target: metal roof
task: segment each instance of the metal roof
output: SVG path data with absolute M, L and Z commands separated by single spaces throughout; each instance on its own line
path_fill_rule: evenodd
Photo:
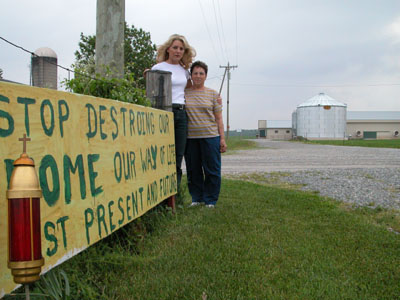
M 267 128 L 292 128 L 292 121 L 290 120 L 267 120 Z
M 297 108 L 304 107 L 324 106 L 336 106 L 347 107 L 347 105 L 338 101 L 323 93 L 319 93 L 319 94 L 311 98 L 305 102 L 297 106 Z
M 400 121 L 400 111 L 347 111 L 347 120 L 354 120 L 352 121 L 361 120 L 395 120 Z
M 57 56 L 55 52 L 51 49 L 47 47 L 43 47 L 38 49 L 33 53 L 36 54 L 37 56 L 44 57 L 50 57 L 57 58 Z

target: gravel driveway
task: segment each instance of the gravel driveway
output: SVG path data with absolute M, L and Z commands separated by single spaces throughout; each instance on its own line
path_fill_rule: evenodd
M 263 140 L 255 140 L 259 145 L 259 149 L 237 151 L 233 154 L 222 155 L 222 172 L 224 176 L 237 177 L 246 174 L 256 173 L 263 176 L 267 179 L 272 176 L 276 179 L 277 175 L 281 182 L 303 185 L 302 190 L 318 191 L 321 195 L 326 196 L 357 205 L 400 209 L 400 149 L 396 149 L 318 145 L 290 142 Z

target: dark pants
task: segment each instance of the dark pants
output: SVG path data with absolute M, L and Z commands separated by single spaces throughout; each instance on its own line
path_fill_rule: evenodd
M 220 136 L 209 138 L 187 139 L 187 144 L 185 158 L 187 170 L 188 184 L 189 191 L 192 197 L 192 202 L 203 202 L 206 204 L 216 204 L 219 196 L 221 184 L 221 164 L 220 141 Z
M 174 119 L 175 139 L 176 163 L 178 191 L 182 176 L 182 167 L 181 169 L 182 162 L 185 152 L 187 136 L 187 117 L 186 110 L 184 109 L 173 108 Z

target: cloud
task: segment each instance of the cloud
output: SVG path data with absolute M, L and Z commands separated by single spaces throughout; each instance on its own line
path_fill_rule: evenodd
M 400 16 L 399 16 L 392 22 L 385 27 L 384 33 L 391 39 L 392 43 L 397 44 L 399 44 L 400 42 Z
M 400 82 L 400 0 L 354 0 L 350 1 L 322 0 L 248 0 L 244 1 L 202 0 L 193 1 L 181 0 L 147 0 L 143 1 L 126 1 L 126 21 L 150 33 L 154 43 L 161 44 L 173 33 L 183 34 L 198 53 L 197 59 L 205 61 L 209 66 L 209 79 L 206 84 L 219 91 L 224 70 L 220 65 L 239 65 L 232 73 L 230 96 L 231 128 L 256 128 L 258 119 L 289 119 L 296 106 L 322 91 L 339 101 L 347 103 L 350 110 L 400 110 L 400 86 L 386 84 Z M 61 65 L 68 67 L 74 62 L 74 52 L 78 47 L 80 31 L 86 35 L 95 34 L 96 0 L 84 1 L 75 0 L 63 1 L 44 0 L 39 3 L 26 0 L 1 0 L 0 23 L 2 30 L 1 35 L 32 51 L 44 46 L 52 48 L 57 54 Z M 0 43 L 0 62 L 6 79 L 29 82 L 29 55 L 4 43 Z M 220 25 L 216 23 L 220 14 L 223 22 L 223 38 Z M 226 81 L 222 95 L 226 102 Z M 235 8 L 237 2 L 237 20 Z

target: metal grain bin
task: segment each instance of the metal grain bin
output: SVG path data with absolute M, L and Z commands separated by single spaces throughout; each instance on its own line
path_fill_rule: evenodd
M 301 136 L 308 139 L 343 139 L 346 134 L 346 113 L 347 105 L 336 100 L 323 93 L 320 93 L 303 103 L 297 106 L 296 113 L 296 130 L 297 136 Z
M 51 49 L 46 47 L 41 48 L 37 49 L 31 59 L 32 75 L 32 85 L 45 88 L 57 89 L 57 56 L 55 52 Z

